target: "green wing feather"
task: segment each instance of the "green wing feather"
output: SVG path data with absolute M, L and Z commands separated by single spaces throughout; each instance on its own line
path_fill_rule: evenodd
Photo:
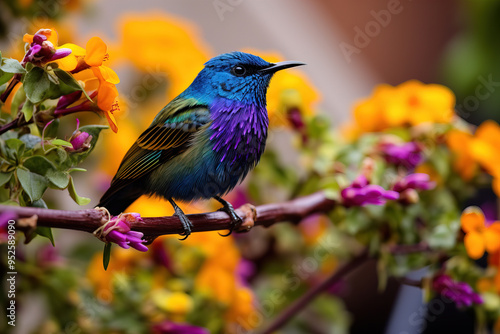
M 211 121 L 209 111 L 207 107 L 199 104 L 192 99 L 178 101 L 174 100 L 161 111 L 148 129 L 144 131 L 125 156 L 113 180 L 112 184 L 119 180 L 132 180 L 140 178 L 175 156 L 185 151 L 189 146 L 194 134 Z

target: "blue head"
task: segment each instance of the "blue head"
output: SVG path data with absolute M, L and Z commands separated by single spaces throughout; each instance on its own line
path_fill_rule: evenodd
M 201 71 L 188 89 L 183 94 L 201 99 L 209 103 L 218 98 L 222 98 L 236 101 L 248 104 L 256 104 L 261 106 L 265 106 L 267 88 L 274 73 L 279 70 L 305 64 L 298 62 L 288 62 L 270 63 L 257 56 L 251 54 L 240 52 L 232 52 L 223 54 L 213 58 L 205 63 L 205 68 Z

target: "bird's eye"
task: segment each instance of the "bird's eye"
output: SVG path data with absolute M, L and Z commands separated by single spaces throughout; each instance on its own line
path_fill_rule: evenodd
M 241 66 L 237 65 L 239 66 L 235 66 L 231 69 L 231 73 L 236 76 L 241 76 L 245 75 L 247 71 L 246 71 L 245 67 Z

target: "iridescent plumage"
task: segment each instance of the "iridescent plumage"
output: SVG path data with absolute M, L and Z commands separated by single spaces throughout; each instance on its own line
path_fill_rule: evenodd
M 123 211 L 141 195 L 154 195 L 168 199 L 172 204 L 184 227 L 186 237 L 190 232 L 190 222 L 173 200 L 190 201 L 200 199 L 214 198 L 221 202 L 235 224 L 239 223 L 239 218 L 234 212 L 231 205 L 220 198 L 237 185 L 258 162 L 264 150 L 269 122 L 266 107 L 266 92 L 272 75 L 278 70 L 303 64 L 295 62 L 269 63 L 256 56 L 240 52 L 234 52 L 217 56 L 206 63 L 204 68 L 187 89 L 163 108 L 126 154 L 108 190 L 101 199 L 99 206 L 105 206 L 113 216 Z

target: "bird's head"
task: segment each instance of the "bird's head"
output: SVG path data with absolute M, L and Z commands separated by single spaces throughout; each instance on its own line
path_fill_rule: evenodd
M 189 89 L 191 94 L 196 92 L 203 96 L 208 100 L 220 97 L 246 103 L 257 103 L 265 105 L 265 98 L 268 85 L 274 73 L 280 70 L 306 64 L 299 62 L 289 61 L 274 63 L 270 63 L 259 57 L 254 55 L 242 52 L 233 52 L 222 54 L 213 58 L 205 63 L 205 67 L 199 74 Z

